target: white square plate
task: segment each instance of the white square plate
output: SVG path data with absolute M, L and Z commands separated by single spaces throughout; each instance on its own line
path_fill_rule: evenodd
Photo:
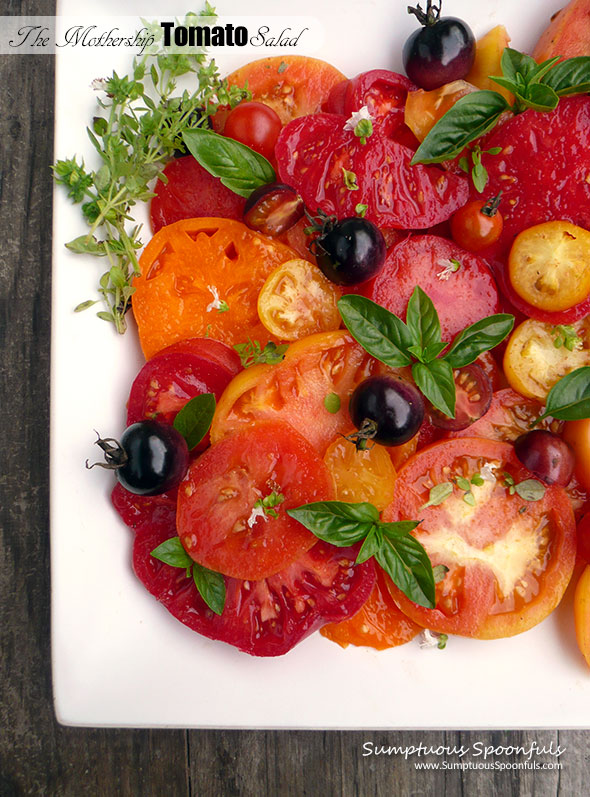
M 78 213 L 58 187 L 55 193 L 52 360 L 51 453 L 52 651 L 56 712 L 60 722 L 72 725 L 295 728 L 431 728 L 584 727 L 590 724 L 590 675 L 575 645 L 571 605 L 563 605 L 539 627 L 513 639 L 483 642 L 451 637 L 446 650 L 421 650 L 416 642 L 382 653 L 363 648 L 343 650 L 316 634 L 279 659 L 254 659 L 223 644 L 199 637 L 172 618 L 144 589 L 130 569 L 131 535 L 112 510 L 109 497 L 113 477 L 105 471 L 85 471 L 84 460 L 95 457 L 94 428 L 109 436 L 123 429 L 125 403 L 131 382 L 143 361 L 133 328 L 122 338 L 90 311 L 75 315 L 71 309 L 84 299 L 93 298 L 103 262 L 68 253 L 63 244 L 86 231 Z M 278 19 L 274 0 L 218 0 L 217 12 L 233 19 L 246 11 L 275 30 L 284 23 L 297 31 L 309 24 L 310 37 L 302 36 L 295 52 L 326 59 L 350 76 L 372 68 L 401 69 L 401 46 L 417 22 L 406 13 L 407 0 L 300 0 L 291 10 L 284 4 Z M 89 164 L 95 161 L 85 130 L 96 110 L 91 79 L 130 71 L 131 52 L 97 47 L 93 52 L 65 48 L 57 57 L 55 158 L 83 155 Z M 492 0 L 479 4 L 463 0 L 446 0 L 444 13 L 466 19 L 478 37 L 500 22 L 508 28 L 514 48 L 529 50 L 563 0 Z M 60 14 L 115 24 L 121 3 L 61 0 Z M 282 53 L 276 47 L 217 48 L 214 54 L 224 73 L 258 57 Z M 178 3 L 125 2 L 125 14 L 149 17 L 174 13 L 182 17 L 187 9 Z M 148 220 L 142 207 L 139 220 Z

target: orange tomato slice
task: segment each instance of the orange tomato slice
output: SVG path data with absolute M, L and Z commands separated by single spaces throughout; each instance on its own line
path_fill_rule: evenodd
M 334 478 L 337 500 L 351 502 L 370 502 L 381 512 L 393 499 L 394 488 L 396 473 L 387 448 L 377 444 L 360 451 L 352 442 L 339 435 L 329 446 L 324 456 L 324 462 Z M 352 427 L 349 432 L 355 431 Z
M 218 218 L 198 218 L 179 221 L 162 228 L 149 242 L 140 259 L 141 274 L 134 279 L 133 310 L 143 351 L 147 359 L 171 344 L 188 338 L 209 336 L 230 345 L 246 341 L 249 336 L 263 344 L 269 340 L 269 334 L 258 318 L 257 309 L 258 293 L 271 271 L 282 263 L 296 257 L 295 251 L 283 244 L 254 232 L 238 221 Z

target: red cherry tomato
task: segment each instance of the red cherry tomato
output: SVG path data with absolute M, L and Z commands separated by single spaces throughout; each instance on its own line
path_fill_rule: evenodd
M 224 135 L 240 142 L 250 147 L 268 159 L 273 158 L 274 148 L 282 126 L 279 116 L 271 107 L 259 102 L 252 101 L 240 103 L 228 115 L 224 129 Z
M 502 233 L 503 225 L 503 217 L 498 210 L 489 210 L 491 201 L 475 200 L 468 203 L 457 211 L 451 219 L 451 233 L 454 240 L 458 245 L 471 252 L 479 252 L 497 241 Z
M 151 552 L 163 542 L 176 536 L 176 501 L 173 493 L 156 496 L 134 496 L 117 484 L 112 494 L 113 505 L 126 524 L 134 529 L 133 566 L 136 574 L 150 593 L 158 599 L 172 615 L 193 630 L 209 638 L 223 641 L 255 656 L 275 656 L 284 654 L 304 638 L 328 622 L 340 622 L 356 614 L 372 592 L 375 581 L 375 570 L 372 560 L 359 565 L 354 564 L 359 548 L 339 548 L 320 542 L 283 571 L 262 581 L 243 581 L 226 577 L 226 606 L 220 617 L 206 607 L 192 580 L 183 568 L 175 568 L 151 556 Z

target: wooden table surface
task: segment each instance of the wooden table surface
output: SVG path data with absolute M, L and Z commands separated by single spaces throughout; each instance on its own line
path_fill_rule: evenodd
M 50 583 L 48 509 L 48 451 L 52 188 L 49 166 L 53 156 L 53 57 L 12 55 L 0 57 L 0 202 L 2 353 L 0 372 L 2 404 L 0 534 L 0 629 L 2 664 L 0 688 L 0 796 L 13 795 L 200 795 L 431 795 L 588 795 L 589 732 L 561 730 L 474 732 L 321 732 L 75 729 L 58 726 L 53 714 L 50 662 Z M 411 744 L 472 746 L 476 741 L 494 746 L 539 744 L 565 747 L 562 770 L 509 769 L 504 771 L 458 770 L 416 771 L 416 756 L 405 761 L 402 755 L 363 756 L 364 741 L 386 746 Z M 2 2 L 2 14 L 53 14 L 53 2 Z M 507 763 L 526 762 L 525 755 L 497 757 Z M 541 755 L 539 762 L 555 760 Z

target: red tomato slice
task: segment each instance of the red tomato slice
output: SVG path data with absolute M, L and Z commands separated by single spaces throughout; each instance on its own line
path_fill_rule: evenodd
M 195 338 L 172 345 L 155 356 L 145 364 L 133 382 L 127 405 L 127 425 L 146 419 L 158 420 L 163 423 L 172 424 L 177 413 L 191 399 L 204 393 L 213 393 L 218 400 L 228 384 L 241 368 L 237 353 L 221 342 L 200 338 Z M 199 447 L 204 448 L 208 441 L 208 437 Z
M 344 130 L 343 117 L 333 114 L 318 114 L 290 122 L 283 129 L 275 146 L 280 179 L 298 190 L 308 207 L 314 212 L 317 208 L 341 218 L 355 215 L 356 204 L 361 201 L 368 206 L 366 217 L 381 227 L 404 229 L 425 229 L 448 219 L 467 199 L 469 190 L 465 178 L 432 166 L 409 166 L 414 151 L 376 129 L 363 146 L 353 132 Z M 359 190 L 350 190 L 345 186 L 343 169 L 354 172 Z
M 418 519 L 422 521 L 414 534 L 427 550 L 433 565 L 443 564 L 449 569 L 443 580 L 436 585 L 437 602 L 435 609 L 426 609 L 413 603 L 391 583 L 390 590 L 401 609 L 416 622 L 435 631 L 480 638 L 496 638 L 514 635 L 530 628 L 545 618 L 560 601 L 573 571 L 576 547 L 575 522 L 569 499 L 563 488 L 548 487 L 540 501 L 525 501 L 517 494 L 510 495 L 504 484 L 504 472 L 509 473 L 517 484 L 531 476 L 520 463 L 510 444 L 477 438 L 462 438 L 438 443 L 418 453 L 399 471 L 393 502 L 383 513 L 384 520 Z M 423 507 L 434 485 L 482 472 L 486 465 L 493 468 L 497 478 L 484 481 L 482 486 L 472 485 L 475 507 L 463 501 L 464 491 L 455 486 L 452 494 L 438 506 Z
M 487 170 L 489 179 L 485 195 L 493 196 L 503 190 L 501 209 L 504 219 L 503 232 L 497 244 L 484 251 L 486 255 L 502 259 L 507 253 L 516 235 L 530 226 L 555 219 L 566 220 L 590 230 L 590 184 L 587 179 L 590 172 L 590 98 L 586 96 L 562 97 L 556 109 L 548 113 L 528 110 L 510 119 L 491 133 L 482 144 L 482 162 Z M 488 155 L 484 152 L 493 147 L 501 147 L 500 155 Z M 473 190 L 473 198 L 480 199 L 479 195 Z
M 154 234 L 162 227 L 180 220 L 207 216 L 242 220 L 245 199 L 222 185 L 219 179 L 214 177 L 202 167 L 191 155 L 171 161 L 166 167 L 164 173 L 167 179 L 167 184 L 158 179 L 150 206 L 150 216 L 152 229 Z
M 307 441 L 288 425 L 270 421 L 258 424 L 226 438 L 215 444 L 193 463 L 179 489 L 177 521 L 178 533 L 186 550 L 193 559 L 209 569 L 237 578 L 259 580 L 282 570 L 315 544 L 316 538 L 299 523 L 287 515 L 286 510 L 309 502 L 331 499 L 334 495 L 333 481 L 321 458 Z M 272 510 L 276 517 L 255 509 L 255 503 L 274 493 L 280 495 L 284 500 Z
M 420 286 L 433 301 L 440 318 L 442 339 L 450 343 L 455 335 L 469 325 L 485 317 L 499 312 L 499 302 L 497 288 L 490 270 L 482 259 L 462 249 L 452 242 L 433 235 L 408 237 L 388 251 L 383 269 L 373 281 L 359 289 L 363 294 L 400 317 L 405 318 L 407 304 L 416 285 Z M 445 270 L 453 265 L 452 260 L 460 263 L 459 269 L 445 278 Z
M 249 582 L 226 577 L 226 605 L 221 616 L 214 614 L 201 599 L 191 578 L 187 578 L 184 570 L 172 567 L 152 557 L 151 552 L 164 541 L 176 535 L 176 502 L 168 495 L 148 497 L 135 496 L 117 485 L 113 491 L 112 501 L 125 523 L 136 530 L 133 552 L 133 566 L 137 576 L 148 590 L 179 620 L 192 629 L 209 638 L 224 641 L 251 655 L 272 656 L 282 655 L 303 639 L 327 622 L 339 622 L 355 614 L 369 597 L 375 581 L 375 569 L 372 561 L 354 566 L 358 548 L 338 548 L 320 542 L 283 571 L 263 581 Z

